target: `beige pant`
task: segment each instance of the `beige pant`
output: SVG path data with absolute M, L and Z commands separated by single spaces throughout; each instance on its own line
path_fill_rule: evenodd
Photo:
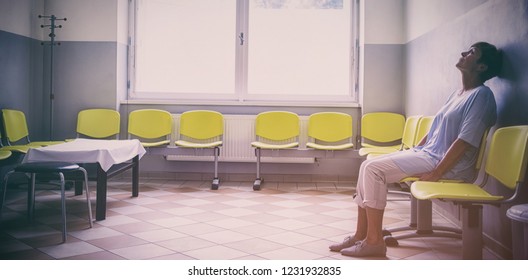
M 391 154 L 377 157 L 365 161 L 361 164 L 358 177 L 357 187 L 356 189 L 357 193 L 354 200 L 358 205 L 363 208 L 367 207 L 381 210 L 385 208 L 387 203 L 387 184 L 395 183 L 399 182 L 403 178 L 428 172 L 434 168 L 434 164 L 429 160 L 425 158 L 423 154 L 411 152 L 399 152 Z M 416 164 L 415 170 L 410 174 L 404 172 L 397 166 L 393 160 L 394 156 L 401 159 L 410 160 Z

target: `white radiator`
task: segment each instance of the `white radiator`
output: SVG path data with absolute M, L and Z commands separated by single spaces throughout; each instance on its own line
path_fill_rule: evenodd
M 224 115 L 225 124 L 224 128 L 223 145 L 220 149 L 220 154 L 219 161 L 228 162 L 256 162 L 254 149 L 251 145 L 251 141 L 255 141 L 255 121 L 256 115 Z M 298 163 L 314 163 L 316 158 L 298 157 L 262 157 L 260 161 L 265 162 Z M 196 156 L 180 155 L 168 155 L 166 160 L 193 161 L 213 160 L 213 156 L 200 156 L 198 151 Z M 307 132 L 308 116 L 300 116 L 300 135 L 299 139 L 300 147 L 304 148 L 308 139 Z M 180 114 L 174 114 L 174 122 L 175 126 L 173 131 L 177 132 Z M 173 133 L 173 139 L 177 140 L 177 133 Z

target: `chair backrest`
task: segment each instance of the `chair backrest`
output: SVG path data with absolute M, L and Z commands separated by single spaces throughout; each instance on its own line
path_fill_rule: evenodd
M 172 134 L 173 124 L 173 119 L 172 115 L 168 112 L 163 110 L 151 109 L 142 109 L 133 111 L 129 114 L 128 125 L 128 133 L 135 136 L 146 139 L 156 139 L 165 137 L 168 138 Z
M 179 134 L 188 137 L 201 140 L 204 140 L 222 136 L 224 132 L 224 119 L 222 114 L 218 112 L 214 111 L 202 110 L 197 110 L 193 111 L 189 111 L 182 113 L 180 117 L 179 128 Z
M 80 134 L 93 138 L 108 138 L 113 136 L 117 137 L 120 131 L 120 114 L 116 110 L 108 109 L 87 109 L 79 112 L 77 119 L 77 126 L 76 130 L 79 136 Z
M 352 117 L 348 114 L 336 112 L 322 112 L 313 114 L 309 117 L 308 130 L 308 136 L 316 140 L 320 140 L 326 142 L 337 142 L 348 139 L 352 142 L 353 126 Z
M 482 137 L 478 152 L 477 159 L 475 166 L 475 168 L 477 171 L 477 173 L 481 169 L 486 149 L 488 134 L 489 136 L 489 129 L 487 129 L 484 133 Z M 476 174 L 477 177 L 478 174 Z
M 6 135 L 5 136 L 9 144 L 16 142 L 24 138 L 29 142 L 29 133 L 26 118 L 24 112 L 17 110 L 7 109 L 3 109 L 2 113 L 4 125 Z
M 255 132 L 256 136 L 275 141 L 281 141 L 290 139 L 298 137 L 300 133 L 300 129 L 299 118 L 297 114 L 291 112 L 283 111 L 267 111 L 269 112 L 264 112 L 257 115 L 255 123 Z
M 418 116 L 410 116 L 406 119 L 402 137 L 402 150 L 412 148 L 414 145 L 414 141 L 416 137 L 416 135 L 418 131 L 418 125 L 421 119 L 421 116 L 417 115 Z
M 500 128 L 496 130 L 492 137 L 491 143 L 486 162 L 485 173 L 495 178 L 505 186 L 511 189 L 515 189 L 517 187 L 517 183 L 523 182 L 526 171 L 527 159 L 528 129 L 528 125 L 522 126 L 513 126 Z
M 386 112 L 374 112 L 372 113 L 368 113 L 363 115 L 361 121 L 361 137 L 365 139 L 379 143 L 388 143 L 400 140 L 402 138 L 403 132 L 405 125 L 405 117 L 401 114 Z
M 474 166 L 475 171 L 474 176 L 471 180 L 470 182 L 476 182 L 477 179 L 479 175 L 480 169 L 481 171 L 483 161 L 485 154 L 487 144 L 487 140 L 489 133 L 489 129 L 487 129 L 484 133 L 481 140 L 480 145 L 478 150 L 477 159 Z
M 426 136 L 430 129 L 432 125 L 433 119 L 434 121 L 434 116 L 423 116 L 419 121 L 416 134 L 412 145 L 413 147 L 419 144 L 422 139 Z

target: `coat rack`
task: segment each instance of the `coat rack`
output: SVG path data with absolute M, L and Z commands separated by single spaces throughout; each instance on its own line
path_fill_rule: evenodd
M 38 18 L 42 18 L 50 20 L 50 24 L 42 25 L 41 24 L 41 28 L 49 27 L 50 31 L 49 35 L 50 39 L 50 43 L 42 43 L 42 45 L 50 44 L 50 71 L 49 75 L 50 79 L 49 84 L 49 95 L 50 107 L 49 120 L 50 124 L 49 129 L 49 134 L 50 140 L 53 140 L 53 115 L 54 109 L 53 105 L 54 101 L 53 80 L 53 66 L 54 62 L 53 59 L 54 45 L 60 45 L 60 43 L 55 43 L 55 36 L 56 38 L 55 29 L 58 28 L 62 28 L 62 25 L 56 25 L 55 22 L 58 21 L 66 21 L 68 18 L 58 18 L 54 15 L 48 16 L 42 15 L 38 15 Z

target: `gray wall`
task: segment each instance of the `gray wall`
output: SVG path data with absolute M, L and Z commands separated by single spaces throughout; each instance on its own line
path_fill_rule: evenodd
M 35 137 L 45 137 L 48 131 L 46 122 L 42 117 L 44 113 L 42 105 L 44 101 L 43 88 L 43 57 L 44 47 L 40 45 L 41 39 L 31 35 L 36 31 L 36 20 L 41 6 L 29 0 L 21 1 L 0 0 L 0 10 L 2 14 L 0 18 L 0 108 L 14 108 L 26 112 L 30 130 L 35 133 Z
M 77 114 L 80 110 L 90 108 L 111 108 L 116 109 L 116 85 L 117 81 L 116 64 L 117 44 L 114 42 L 81 42 L 70 41 L 64 42 L 60 46 L 56 48 L 54 70 L 55 84 L 54 88 L 55 92 L 54 127 L 54 139 L 75 138 L 76 120 Z
M 404 105 L 403 92 L 405 84 L 405 58 L 404 54 L 405 48 L 405 33 L 403 13 L 405 0 L 370 0 L 361 2 L 360 7 L 361 16 L 360 61 L 360 75 L 361 79 L 360 86 L 360 97 L 362 109 L 362 113 L 366 113 L 378 111 L 386 111 L 404 114 Z

